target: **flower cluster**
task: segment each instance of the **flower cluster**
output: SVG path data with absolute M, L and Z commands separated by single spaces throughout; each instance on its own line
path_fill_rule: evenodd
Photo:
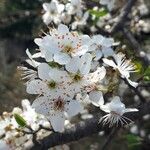
M 61 2 L 57 0 L 51 0 L 48 4 L 48 2 L 43 3 L 43 14 L 42 18 L 44 23 L 47 25 L 53 23 L 57 25 L 58 25 L 61 23 L 67 24 L 70 25 L 73 30 L 78 28 L 82 28 L 87 24 L 88 20 L 92 19 L 90 15 L 91 15 L 90 11 L 93 9 L 95 12 L 95 7 L 94 7 L 91 9 L 87 10 L 86 7 L 86 2 L 85 2 L 81 0 L 70 0 L 62 2 Z M 99 2 L 102 7 L 103 10 L 106 5 L 106 9 L 108 9 L 108 11 L 112 11 L 115 7 L 116 0 L 100 0 Z M 104 22 L 101 17 L 100 21 L 101 23 Z M 109 14 L 107 11 L 108 15 L 110 15 L 112 14 Z M 96 8 L 98 8 L 97 6 Z
M 1 150 L 5 150 L 16 149 L 16 150 L 23 149 L 28 149 L 28 145 L 29 147 L 31 145 L 30 141 L 32 140 L 33 135 L 31 134 L 24 134 L 25 132 L 29 132 L 30 130 L 26 128 L 24 131 L 20 128 L 13 115 L 14 114 L 18 114 L 25 119 L 26 123 L 26 126 L 30 126 L 31 128 L 31 130 L 35 131 L 40 127 L 38 126 L 42 124 L 45 127 L 50 127 L 50 125 L 48 121 L 42 116 L 37 114 L 33 108 L 31 106 L 28 100 L 24 99 L 26 100 L 22 100 L 22 108 L 24 109 L 21 109 L 17 107 L 15 107 L 11 113 L 4 112 L 2 116 L 0 118 L 0 148 Z M 42 131 L 43 136 L 44 138 L 44 132 Z M 38 136 L 40 136 L 41 133 L 40 132 Z
M 94 35 L 91 37 L 87 35 L 81 35 L 76 32 L 69 31 L 68 27 L 64 24 L 60 24 L 57 29 L 53 29 L 47 34 L 41 38 L 36 38 L 35 41 L 39 48 L 37 53 L 33 55 L 30 54 L 29 50 L 27 50 L 27 54 L 30 58 L 26 61 L 31 68 L 22 69 L 24 72 L 22 77 L 29 80 L 26 83 L 27 88 L 26 89 L 29 94 L 34 94 L 39 96 L 34 100 L 32 106 L 36 112 L 45 116 L 49 120 L 52 127 L 54 131 L 61 132 L 64 130 L 64 124 L 66 119 L 69 119 L 74 116 L 83 111 L 85 105 L 90 103 L 101 109 L 109 114 L 103 117 L 103 123 L 113 125 L 119 122 L 123 125 L 130 120 L 122 116 L 125 112 L 134 111 L 138 111 L 135 109 L 125 109 L 125 105 L 120 101 L 119 97 L 115 97 L 110 103 L 105 105 L 104 102 L 103 94 L 108 91 L 109 85 L 109 78 L 107 74 L 107 68 L 105 68 L 105 64 L 110 66 L 117 71 L 117 75 L 127 79 L 128 82 L 133 86 L 137 86 L 137 84 L 129 80 L 130 72 L 135 71 L 135 66 L 129 63 L 131 61 L 126 60 L 124 55 L 120 53 L 115 54 L 113 48 L 114 40 L 111 38 L 107 38 L 100 35 Z M 37 58 L 41 58 L 41 62 L 36 60 Z
M 70 0 L 66 2 L 68 3 L 63 4 L 56 0 L 53 0 L 49 3 L 43 3 L 43 5 L 44 13 L 42 19 L 43 17 L 43 22 L 47 25 L 48 25 L 52 22 L 53 22 L 58 25 L 59 24 L 62 22 L 66 24 L 70 24 L 68 23 L 72 22 L 72 29 L 76 29 L 78 27 L 76 26 L 81 26 L 85 25 L 87 20 L 89 16 L 89 15 L 88 11 L 84 11 L 83 2 L 80 0 Z

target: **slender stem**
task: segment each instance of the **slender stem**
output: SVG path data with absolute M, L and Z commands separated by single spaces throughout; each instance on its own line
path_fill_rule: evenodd
M 111 143 L 114 137 L 118 132 L 119 129 L 118 128 L 114 128 L 108 136 L 103 145 L 101 149 L 102 150 L 106 150 L 107 148 Z

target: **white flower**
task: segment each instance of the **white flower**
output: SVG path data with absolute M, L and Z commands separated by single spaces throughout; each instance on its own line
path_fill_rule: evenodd
M 76 87 L 74 88 L 77 94 L 77 99 L 82 102 L 85 103 L 89 103 L 89 102 L 96 106 L 98 106 L 101 102 L 103 105 L 103 95 L 101 91 L 101 83 L 100 83 L 103 78 L 105 77 L 106 71 L 104 67 L 99 67 L 95 72 L 83 75 L 84 76 L 80 75 L 78 76 L 80 80 L 79 80 L 75 82 L 73 82 L 72 86 Z
M 48 64 L 44 63 L 41 63 L 38 68 L 38 75 L 40 79 L 33 80 L 27 84 L 27 92 L 31 94 L 47 95 L 53 97 L 54 97 L 56 93 L 60 95 L 63 95 L 67 97 L 73 97 L 73 95 L 72 90 L 70 85 L 71 81 L 71 79 L 68 73 L 65 71 L 60 70 L 56 68 L 51 68 Z M 43 80 L 40 80 L 41 79 Z
M 22 100 L 23 113 L 22 114 L 23 118 L 26 120 L 27 124 L 32 126 L 33 124 L 33 122 L 34 124 L 37 119 L 37 114 L 33 108 L 31 107 L 30 102 L 26 99 L 24 100 Z
M 103 80 L 106 74 L 106 69 L 103 67 L 98 67 L 96 71 L 92 73 L 91 73 L 86 77 L 87 81 L 85 82 L 87 82 L 84 86 L 84 91 L 86 91 L 88 93 L 89 99 L 93 105 L 97 106 L 98 108 L 101 104 L 102 106 L 104 102 L 102 91 L 101 93 L 101 86 L 100 88 L 101 84 L 101 80 Z
M 40 63 L 34 60 L 34 58 L 37 58 L 41 56 L 41 53 L 37 53 L 33 55 L 30 53 L 28 49 L 27 48 L 26 53 L 29 58 L 30 59 L 26 59 L 27 64 L 29 64 L 31 68 L 32 69 L 26 68 L 28 67 L 19 66 L 18 69 L 19 70 L 21 71 L 21 77 L 23 80 L 27 79 L 27 82 L 32 80 L 36 78 L 37 76 L 37 71 L 36 73 L 35 68 L 37 68 L 38 67 Z
M 62 24 L 60 24 L 57 30 L 53 30 L 49 33 L 51 34 L 46 36 L 42 39 L 38 38 L 39 39 L 35 39 L 35 43 L 40 46 L 40 49 L 43 57 L 45 57 L 46 61 L 48 61 L 49 62 L 54 60 L 56 62 L 62 65 L 66 64 L 70 61 L 71 57 L 79 56 L 83 55 L 88 51 L 88 47 L 87 43 L 89 42 L 90 38 L 88 35 L 78 35 L 78 33 L 74 32 L 69 32 L 69 30 L 67 26 Z
M 88 17 L 89 17 L 89 12 L 88 11 L 83 14 L 82 15 L 82 16 L 74 18 L 76 19 L 72 24 L 72 28 L 73 30 L 77 28 L 79 26 L 80 27 L 84 27 L 82 26 L 86 25 Z
M 82 75 L 88 74 L 90 70 L 91 66 L 92 56 L 88 53 L 86 53 L 86 54 L 80 57 L 78 56 L 72 58 L 68 64 L 66 64 L 66 70 L 69 71 L 69 72 L 74 74 L 78 73 Z
M 86 77 L 89 73 L 90 72 L 92 57 L 89 53 L 86 53 L 86 54 L 80 57 L 77 56 L 72 58 L 68 64 L 66 64 L 66 69 L 69 73 L 71 78 L 72 78 L 71 86 L 73 87 L 75 93 L 81 92 L 81 90 L 87 80 Z
M 61 21 L 65 24 L 69 24 L 71 20 L 71 15 L 67 14 L 69 13 L 63 12 L 61 15 Z
M 101 35 L 96 35 L 92 37 L 91 41 L 89 46 L 91 47 L 89 49 L 95 57 L 94 61 L 95 59 L 96 61 L 98 60 L 103 56 L 105 57 L 112 56 L 114 53 L 113 49 L 111 47 L 113 46 L 114 40 L 112 38 L 108 38 L 104 37 Z
M 43 16 L 43 22 L 47 25 L 53 21 L 55 21 L 53 22 L 57 24 L 60 23 L 61 20 L 59 19 L 61 19 L 60 16 L 64 9 L 64 5 L 63 4 L 59 4 L 57 0 L 53 0 L 49 3 L 44 3 L 43 6 L 44 11 L 45 9 L 45 14 Z
M 119 97 L 117 96 L 113 98 L 111 102 L 104 105 L 102 105 L 101 104 L 100 109 L 106 112 L 107 113 L 108 113 L 107 115 L 103 116 L 100 120 L 101 123 L 102 121 L 103 125 L 109 124 L 109 127 L 111 127 L 116 124 L 118 126 L 120 123 L 122 127 L 124 124 L 128 124 L 128 122 L 133 122 L 130 119 L 122 115 L 125 113 L 129 112 L 133 112 L 138 111 L 137 109 L 133 108 L 126 108 L 124 104 L 121 102 Z
M 66 10 L 68 14 L 76 14 L 77 16 L 81 16 L 82 12 L 82 7 L 81 0 L 70 0 L 70 3 L 67 3 L 66 6 Z
M 82 111 L 82 107 L 79 103 L 78 101 L 67 98 L 65 98 L 61 96 L 57 95 L 57 98 L 53 99 L 45 97 L 41 97 L 37 99 L 33 102 L 33 108 L 35 108 L 36 112 L 37 112 L 47 117 L 48 120 L 50 121 L 53 128 L 56 132 L 62 132 L 64 129 L 64 123 L 66 118 L 74 116 L 80 112 Z
M 118 70 L 122 78 L 126 78 L 127 80 L 130 84 L 131 85 L 134 87 L 137 87 L 138 85 L 138 83 L 134 82 L 129 79 L 130 75 L 130 73 L 135 72 L 136 72 L 136 68 L 134 64 L 132 64 L 130 60 L 126 60 L 125 55 L 121 53 L 117 53 L 119 54 L 114 54 L 114 59 L 115 61 L 109 59 L 103 58 L 103 62 L 108 65 L 112 67 L 113 67 L 113 68 Z
M 106 5 L 109 11 L 110 11 L 114 8 L 115 4 L 114 6 L 116 0 L 100 0 L 100 4 L 105 5 Z

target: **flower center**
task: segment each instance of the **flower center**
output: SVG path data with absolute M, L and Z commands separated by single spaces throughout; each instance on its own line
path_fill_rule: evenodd
M 59 111 L 63 111 L 64 109 L 65 104 L 63 100 L 64 99 L 61 99 L 60 97 L 54 101 L 54 110 Z
M 80 81 L 82 78 L 83 77 L 79 74 L 76 74 L 73 76 L 73 80 L 76 82 Z
M 51 81 L 48 83 L 48 87 L 51 89 L 55 89 L 56 87 L 56 82 L 55 81 Z
M 111 112 L 112 115 L 120 116 L 120 114 L 116 113 L 118 112 L 112 111 Z
M 64 45 L 63 52 L 70 54 L 72 53 L 74 49 L 73 48 L 71 45 L 66 45 L 65 47 Z

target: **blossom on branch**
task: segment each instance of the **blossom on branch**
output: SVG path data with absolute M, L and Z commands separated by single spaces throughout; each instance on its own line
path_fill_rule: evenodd
M 128 124 L 128 122 L 132 122 L 133 121 L 128 118 L 122 115 L 125 113 L 131 112 L 135 112 L 139 110 L 138 109 L 132 108 L 126 108 L 124 104 L 121 102 L 119 97 L 117 96 L 115 96 L 110 103 L 108 103 L 104 105 L 100 105 L 100 109 L 107 113 L 108 113 L 108 114 L 104 116 L 101 119 L 100 117 L 100 122 L 104 123 L 102 124 L 104 125 L 109 124 L 109 127 L 113 127 L 112 126 L 121 124 L 121 126 L 126 125 L 124 124 Z
M 137 87 L 138 85 L 138 83 L 136 82 L 134 82 L 129 79 L 130 77 L 130 73 L 138 71 L 136 70 L 136 66 L 132 63 L 131 64 L 131 60 L 126 60 L 126 59 L 125 55 L 121 53 L 118 53 L 113 55 L 114 60 L 110 59 L 112 60 L 105 58 L 103 58 L 103 62 L 109 66 L 114 67 L 112 68 L 116 70 L 116 68 L 118 72 L 119 71 L 121 77 L 127 79 L 127 80 L 131 86 L 132 85 L 133 87 Z

